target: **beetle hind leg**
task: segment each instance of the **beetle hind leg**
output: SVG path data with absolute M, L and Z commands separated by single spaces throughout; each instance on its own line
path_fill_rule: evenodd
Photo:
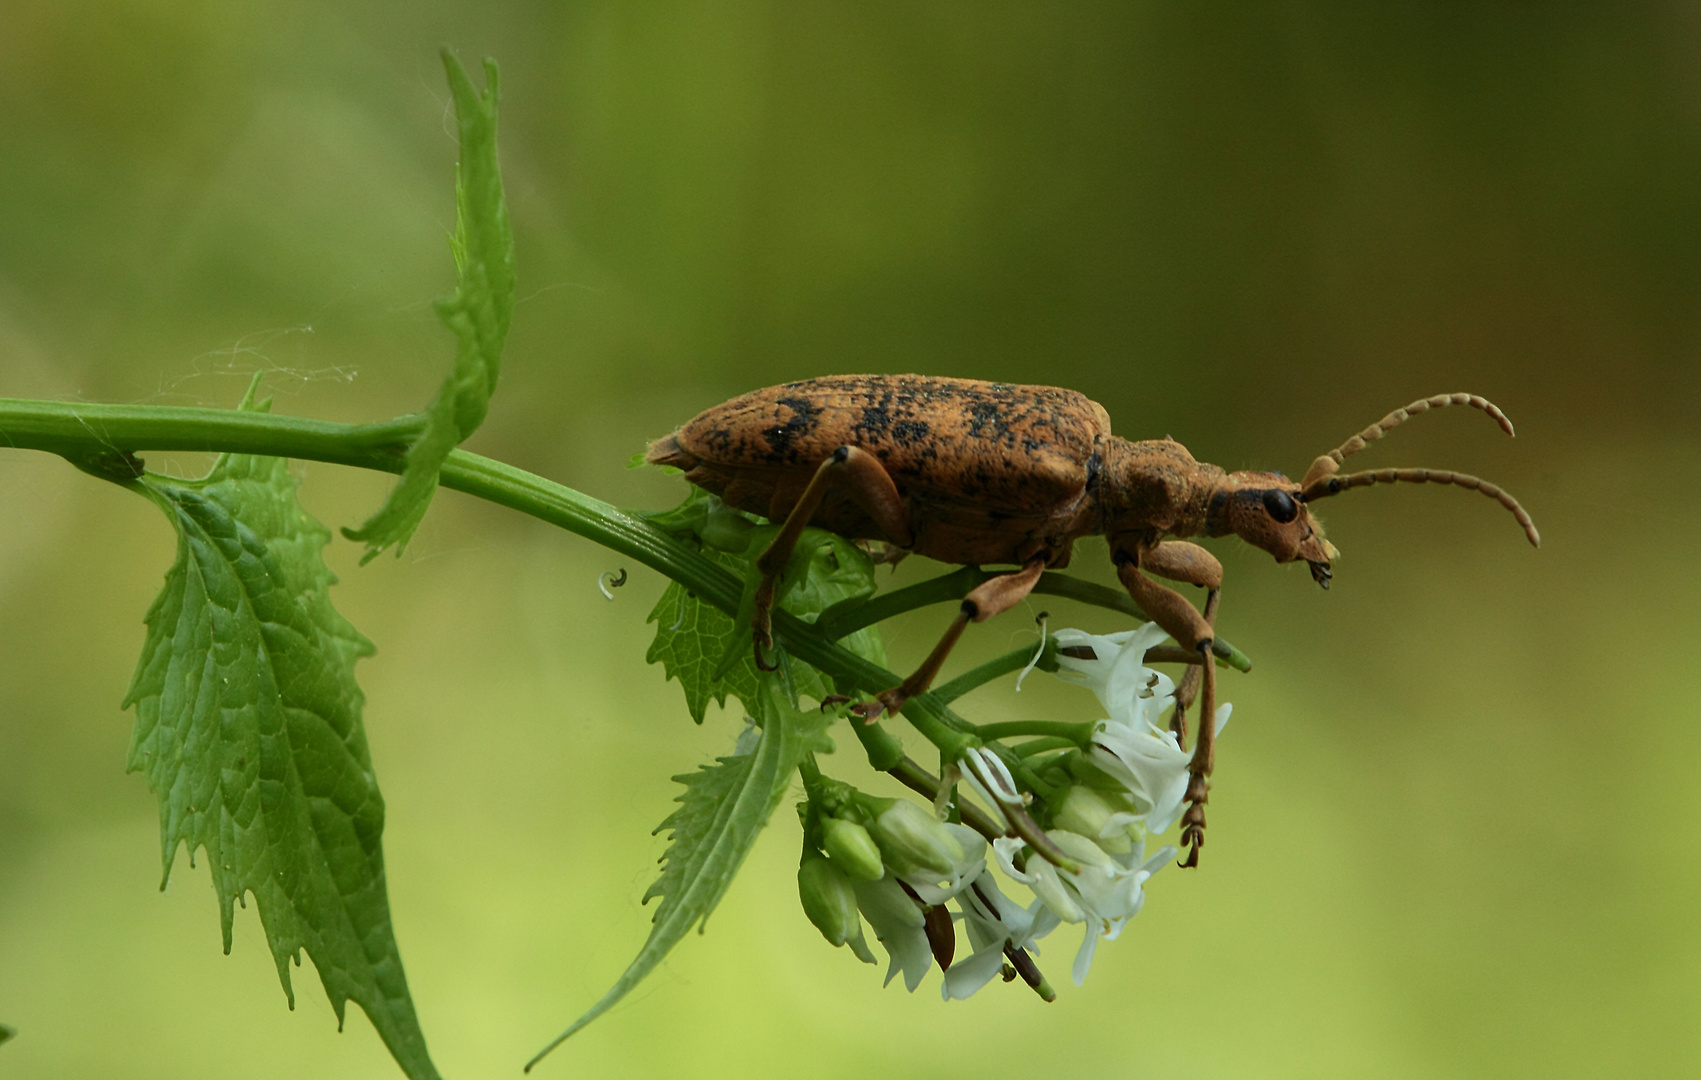
M 878 457 L 853 445 L 839 447 L 819 466 L 794 504 L 784 512 L 784 522 L 779 532 L 758 557 L 755 564 L 762 575 L 755 594 L 755 603 L 751 619 L 757 667 L 771 671 L 764 654 L 772 648 L 771 615 L 779 578 L 784 571 L 802 533 L 818 509 L 831 484 L 843 485 L 857 505 L 867 512 L 893 544 L 907 549 L 914 541 L 898 489 Z M 778 518 L 782 512 L 777 507 L 771 517 Z
M 1015 606 L 1030 594 L 1047 566 L 1047 558 L 1042 555 L 1032 559 L 1020 570 L 988 579 L 971 591 L 962 602 L 958 614 L 922 665 L 898 686 L 882 692 L 872 700 L 852 708 L 868 722 L 878 719 L 883 712 L 896 715 L 909 699 L 923 693 L 930 687 L 967 625 L 972 622 L 983 622 Z

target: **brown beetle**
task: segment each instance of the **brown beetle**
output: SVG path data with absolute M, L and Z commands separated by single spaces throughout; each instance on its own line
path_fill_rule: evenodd
M 1026 598 L 1045 569 L 1067 566 L 1075 539 L 1106 534 L 1120 579 L 1135 602 L 1184 648 L 1201 656 L 1177 689 L 1174 727 L 1184 736 L 1184 715 L 1203 684 L 1201 717 L 1212 716 L 1216 685 L 1211 653 L 1222 575 L 1221 563 L 1206 550 L 1179 538 L 1235 534 L 1284 562 L 1305 559 L 1315 580 L 1327 589 L 1336 552 L 1307 505 L 1354 487 L 1399 481 L 1448 483 L 1475 489 L 1502 502 L 1539 546 L 1534 522 L 1510 494 L 1473 476 L 1428 469 L 1388 469 L 1339 475 L 1342 460 L 1416 413 L 1447 405 L 1469 405 L 1491 415 L 1510 436 L 1513 426 L 1496 406 L 1473 394 L 1436 395 L 1394 411 L 1335 450 L 1317 458 L 1299 483 L 1275 472 L 1232 472 L 1197 461 L 1174 439 L 1132 442 L 1113 435 L 1106 410 L 1077 391 L 908 374 L 822 377 L 759 390 L 709 409 L 648 448 L 647 461 L 685 469 L 686 479 L 741 509 L 785 524 L 757 562 L 762 573 L 753 624 L 759 663 L 767 646 L 774 585 L 805 525 L 817 525 L 851 538 L 876 540 L 947 563 L 1013 565 L 1021 569 L 989 579 L 969 593 L 946 634 L 914 674 L 859 709 L 870 720 L 928 689 L 967 623 L 984 621 Z M 1195 739 L 1182 840 L 1196 866 L 1214 747 L 1214 726 L 1206 721 Z M 1203 587 L 1208 591 L 1203 611 L 1147 575 Z

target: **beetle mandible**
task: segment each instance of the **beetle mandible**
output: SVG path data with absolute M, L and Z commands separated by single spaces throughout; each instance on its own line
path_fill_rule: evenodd
M 1026 597 L 1046 569 L 1066 566 L 1077 538 L 1107 535 L 1119 579 L 1135 602 L 1183 648 L 1200 655 L 1177 689 L 1173 727 L 1185 738 L 1185 713 L 1197 696 L 1201 702 L 1181 837 L 1189 866 L 1197 865 L 1214 750 L 1215 671 L 1211 653 L 1223 575 L 1219 560 L 1184 537 L 1236 535 L 1284 563 L 1304 559 L 1317 583 L 1327 589 L 1337 549 L 1326 540 L 1309 504 L 1356 487 L 1395 482 L 1455 484 L 1495 498 L 1513 514 L 1534 546 L 1540 538 L 1531 518 L 1508 492 L 1477 478 L 1445 470 L 1387 469 L 1341 474 L 1342 461 L 1414 414 L 1449 405 L 1467 405 L 1489 414 L 1510 436 L 1514 427 L 1496 406 L 1475 394 L 1441 394 L 1399 408 L 1312 463 L 1300 482 L 1274 472 L 1228 471 L 1196 460 L 1174 439 L 1131 441 L 1114 436 L 1105 409 L 1078 392 L 1059 388 L 910 375 L 826 376 L 758 390 L 713 407 L 649 446 L 645 460 L 684 469 L 687 480 L 735 507 L 785 524 L 756 562 L 761 574 L 752 626 L 758 663 L 771 643 L 769 617 L 775 586 L 804 527 L 813 524 L 854 539 L 876 540 L 947 563 L 1019 567 L 976 586 L 927 660 L 903 682 L 857 708 L 870 721 L 928 689 L 966 625 L 1004 612 Z M 1153 576 L 1207 589 L 1202 611 Z

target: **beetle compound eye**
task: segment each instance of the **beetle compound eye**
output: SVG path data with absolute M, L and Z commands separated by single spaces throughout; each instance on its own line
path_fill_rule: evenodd
M 1298 507 L 1295 501 L 1287 492 L 1277 489 L 1269 489 L 1264 492 L 1262 501 L 1266 510 L 1275 521 L 1284 524 L 1290 523 L 1297 517 Z

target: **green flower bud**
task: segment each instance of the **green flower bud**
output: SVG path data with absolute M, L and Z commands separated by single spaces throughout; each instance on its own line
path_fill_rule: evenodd
M 861 939 L 861 927 L 855 893 L 848 877 L 829 860 L 817 855 L 804 857 L 798 872 L 798 883 L 801 903 L 808 918 L 835 948 L 855 938 Z
M 931 813 L 907 800 L 885 800 L 890 805 L 878 810 L 870 830 L 887 864 L 900 874 L 919 874 L 923 872 L 950 875 L 965 855 L 960 843 Z
M 1109 837 L 1102 834 L 1116 808 L 1102 795 L 1091 788 L 1081 785 L 1073 785 L 1068 790 L 1053 817 L 1053 824 L 1057 828 L 1095 840 L 1104 850 L 1114 854 L 1123 854 L 1130 850 L 1130 839 L 1125 829 L 1117 829 Z
M 879 849 L 866 829 L 851 821 L 828 817 L 823 821 L 823 846 L 836 865 L 852 878 L 867 881 L 879 880 L 885 872 Z
M 1071 777 L 1078 783 L 1088 786 L 1101 793 L 1121 793 L 1126 791 L 1126 785 L 1096 766 L 1084 755 L 1073 750 L 1062 759 L 1062 763 Z

